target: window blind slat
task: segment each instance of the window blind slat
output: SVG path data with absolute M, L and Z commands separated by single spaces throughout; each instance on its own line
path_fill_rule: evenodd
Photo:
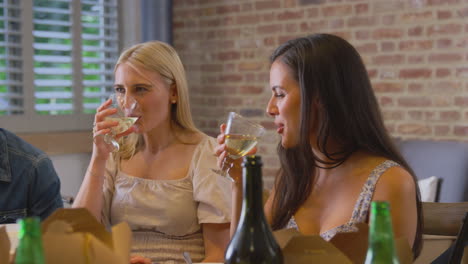
M 67 63 L 71 63 L 72 61 L 71 57 L 67 56 L 63 56 L 45 55 L 35 55 L 34 58 L 36 61 L 41 62 L 48 62 Z
M 52 38 L 67 39 L 71 39 L 72 37 L 70 33 L 59 32 L 47 31 L 40 31 L 36 30 L 32 32 L 35 37 Z
M 36 79 L 34 82 L 35 85 L 41 87 L 68 87 L 72 85 L 72 81 L 68 80 L 44 80 Z

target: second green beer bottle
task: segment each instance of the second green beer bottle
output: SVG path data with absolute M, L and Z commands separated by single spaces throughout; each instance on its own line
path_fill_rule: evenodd
M 240 215 L 239 224 L 233 237 L 225 252 L 225 264 L 283 264 L 283 256 L 281 250 L 274 237 L 264 214 L 262 198 L 263 187 L 262 180 L 262 164 L 260 156 L 245 156 L 243 163 L 243 199 L 241 217 Z
M 43 250 L 41 229 L 39 217 L 29 217 L 27 218 L 21 219 L 18 221 L 19 227 L 19 241 L 17 249 L 16 248 L 15 264 L 45 264 L 44 250 Z
M 365 261 L 365 264 L 399 264 L 399 260 L 395 248 L 394 236 L 392 226 L 390 210 L 390 206 L 388 202 L 384 201 L 373 201 L 371 204 L 370 223 L 369 234 L 368 249 Z

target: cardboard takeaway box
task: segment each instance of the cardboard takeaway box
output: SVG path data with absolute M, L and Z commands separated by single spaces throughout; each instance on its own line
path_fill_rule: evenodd
M 113 226 L 111 232 L 108 232 L 104 226 L 95 219 L 88 210 L 81 208 L 79 209 L 58 209 L 42 223 L 43 245 L 47 264 L 61 264 L 65 263 L 70 264 L 105 263 L 128 264 L 129 260 L 131 244 L 131 231 L 127 223 L 121 223 Z M 8 263 L 10 248 L 10 243 L 5 228 L 0 228 L 0 264 Z
M 291 229 L 285 229 L 273 232 L 275 237 L 282 250 L 285 264 L 308 264 L 312 263 L 317 264 L 324 264 L 335 263 L 339 264 L 364 263 L 367 251 L 368 231 L 368 226 L 365 224 L 357 224 L 358 232 L 338 233 L 333 239 L 328 242 L 324 240 L 318 235 L 301 235 L 297 230 Z M 401 264 L 412 263 L 412 251 L 406 239 L 397 238 L 395 242 L 397 251 Z

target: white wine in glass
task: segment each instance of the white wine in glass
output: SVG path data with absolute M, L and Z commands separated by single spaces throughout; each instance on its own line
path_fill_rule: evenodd
M 257 142 L 257 137 L 248 135 L 227 134 L 226 137 L 225 143 L 227 147 L 227 152 L 230 158 L 235 159 L 237 159 L 242 157 L 246 155 L 256 146 Z
M 259 138 L 263 135 L 265 131 L 264 127 L 258 124 L 253 122 L 242 116 L 234 112 L 230 112 L 228 116 L 225 133 L 225 142 L 227 149 L 227 153 L 230 159 L 238 159 L 248 154 L 257 144 Z M 232 163 L 229 162 L 225 159 L 223 163 L 222 169 L 213 169 L 213 171 L 222 176 L 228 176 L 229 169 L 232 167 Z
M 138 117 L 130 117 L 126 116 L 126 112 L 132 111 L 136 108 L 137 104 L 136 100 L 130 97 L 126 98 L 117 94 L 113 94 L 109 97 L 112 101 L 111 107 L 117 109 L 117 113 L 112 115 L 105 118 L 105 120 L 115 121 L 119 122 L 117 126 L 111 128 L 111 134 L 105 135 L 104 140 L 107 144 L 112 144 L 114 148 L 112 152 L 116 152 L 121 148 L 117 141 L 114 137 L 119 134 L 124 132 L 130 128 L 138 119 Z

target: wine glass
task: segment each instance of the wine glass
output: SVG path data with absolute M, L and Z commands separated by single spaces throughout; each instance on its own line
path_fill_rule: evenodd
M 105 143 L 113 145 L 113 152 L 119 151 L 120 147 L 119 143 L 115 138 L 115 136 L 128 130 L 138 119 L 138 117 L 133 117 L 127 116 L 136 108 L 137 104 L 136 100 L 130 96 L 126 96 L 114 93 L 110 95 L 109 99 L 113 100 L 110 106 L 111 108 L 115 108 L 118 110 L 115 114 L 105 117 L 105 120 L 112 121 L 117 121 L 118 125 L 111 128 L 111 133 L 104 136 Z
M 257 144 L 258 140 L 265 132 L 265 128 L 262 126 L 249 120 L 241 115 L 231 111 L 228 116 L 225 133 L 225 142 L 227 154 L 227 157 L 234 160 L 242 157 L 248 154 Z M 226 157 L 223 161 L 221 170 L 212 170 L 222 176 L 228 176 L 229 169 L 233 166 L 232 162 L 228 162 Z

